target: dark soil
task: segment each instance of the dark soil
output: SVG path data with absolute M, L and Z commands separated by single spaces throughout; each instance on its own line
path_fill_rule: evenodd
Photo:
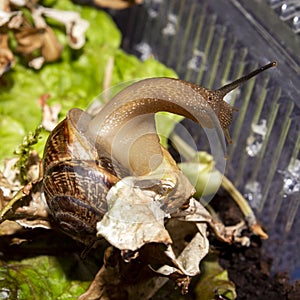
M 212 245 L 220 251 L 220 263 L 224 269 L 228 270 L 229 278 L 236 284 L 237 299 L 250 300 L 258 299 L 261 300 L 267 299 L 278 300 L 288 299 L 295 300 L 300 299 L 300 281 L 298 280 L 291 284 L 287 273 L 282 273 L 272 274 L 270 270 L 272 265 L 272 257 L 266 255 L 262 250 L 262 243 L 267 243 L 268 240 L 262 241 L 256 237 L 251 237 L 251 247 L 245 247 L 233 246 L 225 247 L 217 244 L 212 241 Z M 224 222 L 230 225 L 236 222 L 240 217 L 240 211 L 229 197 L 225 194 L 215 197 L 210 204 L 214 207 Z
M 261 300 L 266 299 L 278 300 L 287 299 L 294 299 L 292 300 L 300 299 L 300 281 L 290 284 L 288 274 L 280 273 L 273 276 L 270 273 L 270 269 L 272 260 L 262 255 L 261 251 L 260 242 L 253 241 L 250 248 L 242 249 L 235 249 L 224 251 L 220 256 L 220 263 L 228 272 L 230 279 L 235 283 L 238 296 L 238 299 L 257 299 Z
M 210 242 L 213 253 L 218 253 L 220 265 L 228 271 L 229 278 L 235 284 L 238 300 L 294 300 L 300 300 L 300 281 L 291 283 L 288 275 L 284 273 L 272 274 L 270 270 L 272 265 L 272 258 L 263 253 L 262 244 L 269 240 L 261 241 L 259 237 L 251 236 L 251 243 L 250 247 L 244 247 L 237 245 L 227 245 L 218 241 L 212 236 L 210 236 Z M 222 194 L 216 195 L 210 204 L 227 226 L 235 224 L 241 220 L 242 215 L 239 209 L 229 196 L 224 191 Z M 193 300 L 197 297 L 194 292 L 198 280 L 201 275 L 192 279 L 188 295 L 182 296 L 174 284 L 170 281 L 154 296 L 152 300 L 170 299 L 183 300 Z M 227 299 L 217 295 L 215 299 L 223 300 Z

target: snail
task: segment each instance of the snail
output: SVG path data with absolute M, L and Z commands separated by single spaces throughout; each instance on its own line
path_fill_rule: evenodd
M 68 112 L 67 116 L 51 133 L 46 143 L 43 159 L 44 177 L 43 181 L 44 193 L 50 211 L 62 231 L 74 238 L 86 244 L 92 244 L 96 239 L 96 224 L 100 221 L 107 210 L 106 196 L 111 187 L 127 176 L 133 176 L 137 178 L 137 183 L 142 188 L 155 190 L 158 195 L 167 195 L 166 200 L 162 205 L 166 212 L 171 212 L 175 208 L 180 208 L 195 192 L 193 187 L 178 168 L 175 162 L 167 150 L 161 146 L 155 127 L 154 114 L 160 111 L 165 111 L 185 116 L 206 128 L 216 128 L 221 144 L 225 149 L 224 133 L 228 142 L 232 142 L 227 128 L 232 123 L 233 112 L 237 110 L 222 100 L 226 94 L 259 73 L 277 64 L 272 62 L 231 83 L 216 90 L 208 90 L 195 84 L 178 79 L 168 78 L 156 78 L 144 79 L 129 86 L 116 95 L 95 117 L 79 109 L 73 109 Z

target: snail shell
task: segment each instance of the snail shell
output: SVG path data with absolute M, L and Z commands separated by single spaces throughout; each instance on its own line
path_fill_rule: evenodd
M 77 109 L 72 109 L 68 114 L 65 120 L 58 124 L 49 137 L 45 148 L 43 161 L 44 177 L 43 183 L 44 192 L 49 208 L 62 231 L 75 238 L 86 241 L 95 237 L 96 231 L 96 224 L 102 217 L 107 210 L 106 200 L 105 197 L 110 187 L 116 183 L 119 179 L 115 171 L 111 166 L 110 161 L 100 160 L 94 145 L 84 136 L 85 126 L 90 119 L 89 115 Z M 78 124 L 81 124 L 81 131 L 78 130 Z
M 196 122 L 204 127 L 215 128 L 219 137 L 221 146 L 225 149 L 224 132 L 227 140 L 231 142 L 228 130 L 235 109 L 222 99 L 225 95 L 245 81 L 276 64 L 271 63 L 217 90 L 212 91 L 185 81 L 169 78 L 153 78 L 140 81 L 126 88 L 118 94 L 94 117 L 78 109 L 72 109 L 67 116 L 54 130 L 50 135 L 46 144 L 43 158 L 44 180 L 44 194 L 52 215 L 62 231 L 71 236 L 87 244 L 96 240 L 96 223 L 100 221 L 107 210 L 106 196 L 109 189 L 121 179 L 127 176 L 136 176 L 138 185 L 143 185 L 146 181 L 148 189 L 159 190 L 163 182 L 167 182 L 168 190 L 168 196 L 162 206 L 164 210 L 168 213 L 182 206 L 194 193 L 193 187 L 179 169 L 168 151 L 161 146 L 156 132 L 154 114 L 160 111 L 166 111 L 184 116 Z

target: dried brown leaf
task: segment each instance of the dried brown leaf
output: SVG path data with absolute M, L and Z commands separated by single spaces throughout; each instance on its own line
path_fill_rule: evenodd
M 80 297 L 81 300 L 86 299 L 149 299 L 165 284 L 168 278 L 173 280 L 181 289 L 183 293 L 187 293 L 190 277 L 199 273 L 199 263 L 208 252 L 209 244 L 206 235 L 206 231 L 207 225 L 204 223 L 199 226 L 199 231 L 183 250 L 177 258 L 170 245 L 167 247 L 162 244 L 147 244 L 140 249 L 138 255 L 129 262 L 125 262 L 121 251 L 113 248 L 108 248 L 105 257 L 104 265 L 98 273 L 87 292 Z M 156 272 L 153 267 L 158 265 L 162 266 Z M 177 229 L 181 227 L 181 222 L 176 222 Z
M 29 27 L 25 26 L 27 27 L 22 27 L 15 31 L 15 37 L 17 41 L 18 45 L 16 50 L 26 57 L 29 57 L 30 61 L 32 58 L 32 53 L 38 50 L 40 51 L 40 55 L 43 57 L 44 61 L 51 62 L 56 60 L 61 56 L 62 47 L 58 41 L 52 29 L 48 26 L 45 28 L 39 28 Z M 39 65 L 32 65 L 37 68 L 42 67 Z
M 22 185 L 19 179 L 19 170 L 18 170 L 14 167 L 18 160 L 18 158 L 10 158 L 12 159 L 7 159 L 4 161 L 4 165 L 3 172 L 0 172 L 0 187 L 3 192 L 4 196 L 9 199 L 11 199 L 15 193 L 21 189 Z
M 129 250 L 134 251 L 140 248 L 145 244 L 154 242 L 167 244 L 171 243 L 171 239 L 164 226 L 164 221 L 165 213 L 160 209 L 161 203 L 155 200 L 155 192 L 141 190 L 134 185 L 136 178 L 127 177 L 119 182 L 111 188 L 107 196 L 107 201 L 109 208 L 108 212 L 104 216 L 102 220 L 97 225 L 97 235 L 103 237 L 112 245 L 121 250 Z
M 43 41 L 41 49 L 41 53 L 42 55 L 45 59 L 45 61 L 49 62 L 56 61 L 61 55 L 62 49 L 63 49 L 62 45 L 58 42 L 56 35 L 55 35 L 53 30 L 48 26 L 46 26 L 43 36 Z
M 4 27 L 4 25 L 8 25 L 9 28 L 9 24 L 11 21 L 11 19 L 18 15 L 21 15 L 21 12 L 17 12 L 13 11 L 14 12 L 9 11 L 5 11 L 0 9 L 0 27 Z
M 247 225 L 245 221 L 241 221 L 241 222 L 233 226 L 226 226 L 218 220 L 212 217 L 212 216 L 201 204 L 201 203 L 193 198 L 191 198 L 188 207 L 183 210 L 182 211 L 172 215 L 172 217 L 176 217 L 179 220 L 198 223 L 197 225 L 203 222 L 207 223 L 210 227 L 216 236 L 221 240 L 227 243 L 238 242 L 245 246 L 249 245 L 250 241 L 248 237 L 242 236 L 242 231 L 247 229 Z
M 31 180 L 27 185 L 22 186 L 19 175 L 19 171 L 15 166 L 19 158 L 10 159 L 5 161 L 3 172 L 0 172 L 0 201 L 1 199 L 0 223 L 6 220 L 14 221 L 23 227 L 28 227 L 33 228 L 37 227 L 44 228 L 50 228 L 48 216 L 48 208 L 42 192 L 42 183 L 40 180 L 40 159 L 38 153 L 35 151 L 31 151 L 27 164 L 27 177 Z
M 47 8 L 41 7 L 40 8 L 41 13 L 45 16 L 53 19 L 65 25 L 68 41 L 69 45 L 74 49 L 80 49 L 85 43 L 85 33 L 89 25 L 88 21 L 84 20 L 80 16 L 77 12 L 69 11 L 64 11 Z
M 29 27 L 25 26 L 27 27 L 22 27 L 16 30 L 15 33 L 15 37 L 17 41 L 18 45 L 16 50 L 22 54 L 23 55 L 27 55 L 31 53 L 36 50 L 41 48 L 43 43 L 43 39 L 44 29 L 42 29 L 31 27 Z
M 172 264 L 163 266 L 156 271 L 157 273 L 168 277 L 175 280 L 178 285 L 182 287 L 182 292 L 187 293 L 188 284 L 189 280 L 189 277 L 194 276 L 200 273 L 200 268 L 199 268 L 201 260 L 206 256 L 209 250 L 209 244 L 208 240 L 206 236 L 207 225 L 205 223 L 197 224 L 199 232 L 195 235 L 191 241 L 184 249 L 177 258 L 176 258 L 171 246 L 169 246 L 165 253 L 176 267 L 169 266 Z

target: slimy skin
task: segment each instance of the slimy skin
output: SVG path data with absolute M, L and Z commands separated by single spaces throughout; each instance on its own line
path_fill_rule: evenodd
M 231 140 L 228 129 L 232 121 L 233 112 L 238 110 L 224 101 L 225 95 L 251 78 L 267 69 L 276 65 L 276 63 L 272 62 L 231 83 L 216 90 L 208 90 L 195 84 L 182 80 L 170 78 L 151 78 L 139 81 L 131 85 L 120 92 L 109 102 L 102 109 L 89 123 L 88 128 L 89 135 L 91 139 L 96 141 L 99 146 L 108 153 L 110 153 L 120 162 L 135 174 L 140 175 L 145 175 L 157 168 L 163 160 L 162 146 L 159 143 L 159 139 L 156 132 L 154 114 L 161 111 L 169 112 L 183 116 L 190 119 L 205 128 L 215 128 L 224 152 L 226 147 L 223 132 L 230 144 Z M 148 162 L 152 162 L 151 167 Z

